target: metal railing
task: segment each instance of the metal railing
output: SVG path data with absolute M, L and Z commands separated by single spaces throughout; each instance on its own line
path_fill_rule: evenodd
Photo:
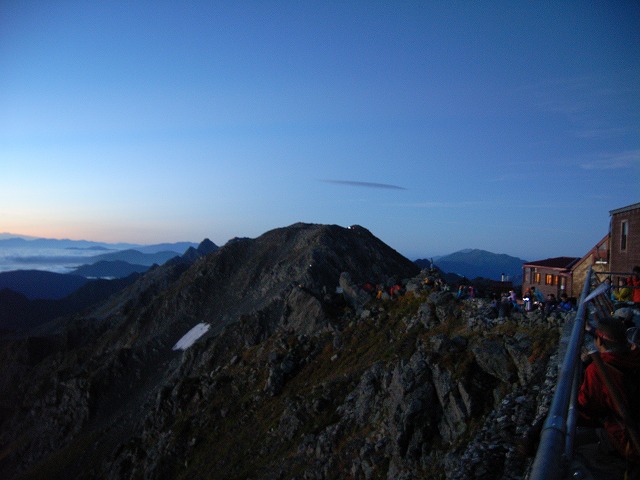
M 539 446 L 532 466 L 530 480 L 551 480 L 563 478 L 573 455 L 573 442 L 575 437 L 576 411 L 574 407 L 580 382 L 582 368 L 580 358 L 588 312 L 587 308 L 589 295 L 592 288 L 592 272 L 591 267 L 587 274 L 581 295 L 577 313 L 565 355 L 560 369 L 555 393 L 551 403 L 548 415 L 541 432 Z
M 630 275 L 623 272 L 594 272 L 589 268 L 584 283 L 574 323 L 558 375 L 556 390 L 540 435 L 540 440 L 535 458 L 529 476 L 529 480 L 551 480 L 571 477 L 571 464 L 573 460 L 575 435 L 578 416 L 576 405 L 578 392 L 582 381 L 583 366 L 580 357 L 586 325 L 590 318 L 595 321 L 611 315 L 615 307 L 610 295 L 612 285 L 600 279 L 603 275 L 611 280 L 612 275 Z M 635 426 L 629 430 L 633 430 L 636 448 L 640 448 L 640 436 Z M 596 363 L 601 360 L 597 354 L 592 357 Z M 624 413 L 624 407 L 616 405 Z M 602 376 L 607 377 L 603 371 Z

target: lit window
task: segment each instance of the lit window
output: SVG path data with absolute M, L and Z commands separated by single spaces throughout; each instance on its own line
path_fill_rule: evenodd
M 627 249 L 628 226 L 628 221 L 622 221 L 621 224 L 621 238 L 620 247 L 621 251 L 626 251 Z
M 545 277 L 545 285 L 553 285 L 553 277 L 555 277 L 551 274 L 546 274 Z
M 535 275 L 535 283 L 540 284 L 541 278 L 541 274 L 538 272 L 536 272 Z

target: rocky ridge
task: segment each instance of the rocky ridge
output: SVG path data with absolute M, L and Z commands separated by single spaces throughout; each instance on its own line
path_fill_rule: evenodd
M 362 228 L 299 224 L 269 232 L 254 240 L 242 238 L 188 264 L 158 266 L 89 314 L 70 319 L 25 338 L 2 341 L 0 356 L 7 367 L 0 377 L 0 475 L 4 478 L 170 478 L 285 479 L 522 478 L 530 460 L 517 453 L 516 441 L 544 411 L 555 370 L 554 352 L 562 316 L 500 318 L 485 299 L 458 300 L 440 284 L 437 271 L 417 271 L 417 267 Z M 204 320 L 212 329 L 185 352 L 170 349 L 190 327 Z M 398 298 L 374 298 L 361 287 L 366 281 L 389 287 L 401 281 L 406 291 Z

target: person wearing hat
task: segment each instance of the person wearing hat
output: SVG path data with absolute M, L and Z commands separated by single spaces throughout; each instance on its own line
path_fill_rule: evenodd
M 627 338 L 626 329 L 619 319 L 608 317 L 599 321 L 593 333 L 595 345 L 602 363 L 595 359 L 585 369 L 583 382 L 579 390 L 577 406 L 579 414 L 579 426 L 596 427 L 601 444 L 606 445 L 637 468 L 640 463 L 640 454 L 632 445 L 628 428 L 636 428 L 640 415 L 640 350 L 630 348 Z M 635 425 L 626 425 L 614 398 L 617 394 L 620 398 L 622 405 L 633 418 Z M 607 376 L 615 392 L 610 392 L 598 364 L 602 365 L 602 369 Z

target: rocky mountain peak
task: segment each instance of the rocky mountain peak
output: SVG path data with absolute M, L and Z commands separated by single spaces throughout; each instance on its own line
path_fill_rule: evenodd
M 211 253 L 215 251 L 219 248 L 216 244 L 206 237 L 198 246 L 196 250 L 202 255 L 205 255 Z
M 524 460 L 515 458 L 513 443 L 518 428 L 529 425 L 536 413 L 536 387 L 542 381 L 557 324 L 554 319 L 500 319 L 483 300 L 458 301 L 434 271 L 419 271 L 416 266 L 363 228 L 299 223 L 270 231 L 254 239 L 238 239 L 190 263 L 174 263 L 152 268 L 127 288 L 82 315 L 57 320 L 56 326 L 22 338 L 2 338 L 0 345 L 0 445 L 5 446 L 0 461 L 0 477 L 90 478 L 283 478 L 444 478 L 487 478 L 487 467 L 501 472 L 522 470 Z M 499 432 L 478 429 L 485 423 L 499 426 Z M 379 286 L 379 299 L 364 283 Z M 491 436 L 491 446 L 482 445 L 482 435 Z M 401 285 L 398 295 L 387 287 Z

